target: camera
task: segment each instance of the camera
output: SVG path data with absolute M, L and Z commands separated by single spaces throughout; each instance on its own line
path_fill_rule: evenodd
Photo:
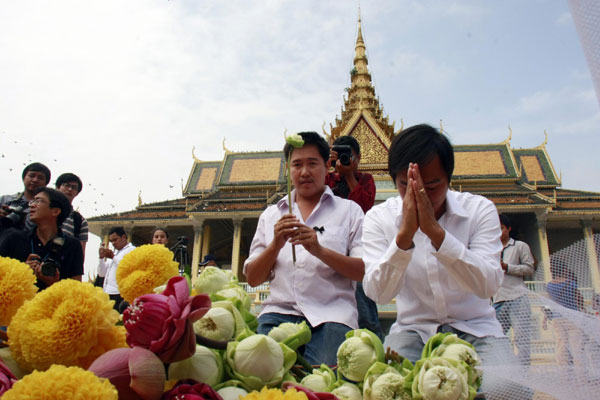
M 338 161 L 343 165 L 350 165 L 352 158 L 353 158 L 351 146 L 347 145 L 333 145 L 332 150 L 337 152 L 338 156 Z
M 42 275 L 51 277 L 55 276 L 57 270 L 60 266 L 60 260 L 62 257 L 62 253 L 65 239 L 61 237 L 57 237 L 52 240 L 50 247 L 49 252 L 44 258 L 41 267 L 41 271 Z
M 0 221 L 1 226 L 7 228 L 17 226 L 23 223 L 25 219 L 26 215 L 25 207 L 19 206 L 9 205 L 4 208 L 7 212 L 7 216 L 1 218 Z

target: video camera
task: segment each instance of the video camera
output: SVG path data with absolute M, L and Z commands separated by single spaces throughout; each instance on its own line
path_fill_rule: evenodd
M 41 267 L 41 271 L 44 276 L 54 277 L 57 269 L 60 268 L 60 261 L 62 257 L 63 248 L 65 240 L 63 237 L 55 237 L 51 242 L 49 253 L 43 258 Z
M 353 158 L 351 146 L 347 145 L 333 145 L 332 150 L 337 152 L 338 156 L 338 160 L 341 164 L 346 166 L 351 164 L 352 158 Z
M 8 206 L 3 206 L 4 210 L 7 212 L 7 216 L 0 218 L 0 225 L 4 228 L 8 228 L 18 226 L 23 223 L 26 217 L 26 208 L 22 206 L 10 205 L 6 205 Z

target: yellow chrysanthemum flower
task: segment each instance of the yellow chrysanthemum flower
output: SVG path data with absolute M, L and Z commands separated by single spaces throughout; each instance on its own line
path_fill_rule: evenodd
M 33 298 L 38 289 L 35 285 L 36 279 L 32 269 L 26 264 L 15 259 L 4 257 L 0 257 L 0 326 L 5 326 L 9 324 L 12 318 L 19 308 L 28 300 Z
M 113 308 L 113 303 L 102 289 L 87 283 L 67 279 L 58 282 L 41 292 L 19 309 L 8 327 L 9 345 L 15 360 L 25 370 L 46 370 L 53 364 L 58 364 L 87 368 L 98 356 L 111 349 L 121 347 L 127 347 L 125 340 L 125 328 L 115 325 L 120 315 Z
M 67 399 L 96 400 L 118 400 L 118 392 L 108 379 L 103 379 L 99 378 L 93 373 L 77 367 L 67 367 L 60 365 L 52 365 L 48 370 L 43 372 L 35 371 L 15 383 L 12 388 L 4 393 L 1 400 L 27 400 L 34 399 L 57 400 Z
M 284 392 L 279 389 L 268 389 L 265 385 L 260 392 L 254 391 L 251 392 L 242 398 L 242 400 L 309 400 L 306 394 L 293 388 L 291 388 Z
M 179 269 L 178 263 L 173 260 L 174 255 L 169 249 L 162 245 L 156 244 L 149 244 L 138 247 L 124 256 L 120 262 L 116 274 L 116 278 L 120 294 L 127 302 L 132 303 L 134 299 L 142 295 L 152 293 L 154 288 L 164 284 L 172 277 L 178 275 Z

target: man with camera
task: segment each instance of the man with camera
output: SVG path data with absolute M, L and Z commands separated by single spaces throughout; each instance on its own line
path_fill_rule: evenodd
M 13 195 L 3 195 L 0 199 L 0 231 L 6 231 L 7 228 L 16 228 L 22 230 L 31 230 L 34 226 L 29 217 L 29 203 L 33 198 L 39 188 L 44 187 L 50 182 L 51 174 L 49 169 L 43 164 L 36 162 L 25 167 L 22 174 L 22 179 L 24 186 L 24 191 Z
M 83 273 L 83 255 L 81 246 L 77 240 L 64 234 L 59 228 L 72 209 L 68 199 L 60 191 L 42 186 L 36 190 L 34 196 L 29 202 L 30 218 L 35 225 L 33 229 L 29 230 L 9 229 L 0 243 L 0 255 L 17 259 L 26 263 L 32 268 L 37 278 L 37 286 L 41 291 L 60 280 L 69 278 L 81 281 Z
M 103 290 L 108 294 L 110 299 L 115 301 L 114 309 L 119 311 L 119 305 L 123 300 L 120 293 L 116 279 L 116 274 L 118 266 L 123 257 L 136 248 L 128 240 L 125 230 L 121 227 L 114 227 L 109 232 L 109 240 L 115 250 L 111 250 L 105 243 L 102 243 L 99 252 L 99 256 L 100 260 L 98 268 L 98 276 L 104 279 L 103 286 Z
M 326 177 L 326 183 L 332 190 L 335 195 L 354 201 L 360 206 L 365 214 L 374 204 L 376 190 L 374 180 L 371 174 L 359 172 L 358 167 L 361 155 L 359 142 L 353 136 L 340 136 L 335 140 L 331 149 L 330 158 L 331 166 L 335 168 L 335 172 L 328 173 Z M 359 327 L 370 330 L 383 340 L 383 331 L 379 322 L 377 304 L 366 296 L 362 286 L 362 282 L 358 282 L 355 294 L 359 317 Z

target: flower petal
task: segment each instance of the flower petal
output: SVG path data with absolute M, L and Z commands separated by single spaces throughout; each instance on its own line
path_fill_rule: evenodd
M 129 364 L 129 368 L 131 372 L 131 381 L 130 386 L 136 393 L 146 400 L 160 399 L 163 392 L 166 376 L 164 366 L 160 360 L 155 354 L 148 350 L 140 347 L 134 347 L 130 353 Z

